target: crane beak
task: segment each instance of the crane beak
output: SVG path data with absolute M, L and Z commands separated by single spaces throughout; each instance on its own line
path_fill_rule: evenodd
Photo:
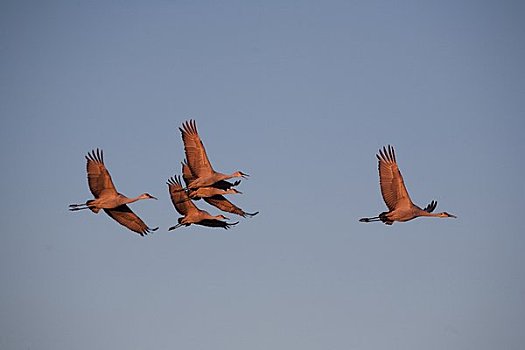
M 241 176 L 241 177 L 245 178 L 249 178 L 247 177 L 251 176 L 245 173 L 240 172 Z
M 448 214 L 449 216 L 449 217 L 453 218 L 457 218 L 458 217 L 452 214 Z
M 159 199 L 153 196 L 150 196 L 151 200 L 152 199 L 158 200 Z

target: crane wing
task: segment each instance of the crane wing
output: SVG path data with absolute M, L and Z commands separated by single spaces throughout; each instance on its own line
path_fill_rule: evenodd
M 182 128 L 178 128 L 181 132 L 184 145 L 187 163 L 190 168 L 192 173 L 197 177 L 207 177 L 213 174 L 213 169 L 209 160 L 204 146 L 201 140 L 197 130 L 196 124 L 194 120 L 190 120 L 183 123 Z
M 409 207 L 413 204 L 411 200 L 404 184 L 403 178 L 396 162 L 394 148 L 389 145 L 387 150 L 384 146 L 383 150 L 379 149 L 379 155 L 376 155 L 379 161 L 378 163 L 381 192 L 384 200 L 390 211 L 400 207 Z
M 437 206 L 437 201 L 432 200 L 431 203 L 430 203 L 422 210 L 429 212 L 427 213 L 432 213 L 434 211 Z
M 186 192 L 183 188 L 181 184 L 179 176 L 176 176 L 168 179 L 167 183 L 169 187 L 170 196 L 173 204 L 177 212 L 182 215 L 187 216 L 191 211 L 200 211 L 194 204 L 189 197 Z
M 186 159 L 181 163 L 182 165 L 182 176 L 184 181 L 187 187 L 194 179 L 195 181 L 195 177 L 191 171 L 189 167 Z
M 211 197 L 207 197 L 203 198 L 206 202 L 225 212 L 227 212 L 242 216 L 243 217 L 256 215 L 258 212 L 251 214 L 252 213 L 247 213 L 243 210 L 235 205 L 223 196 L 221 195 L 215 195 Z
M 89 187 L 91 191 L 95 198 L 99 198 L 103 193 L 107 193 L 109 195 L 117 195 L 117 192 L 110 175 L 104 164 L 103 157 L 103 151 L 97 148 L 96 153 L 94 149 L 86 156 L 87 164 L 87 174 Z
M 237 225 L 239 222 L 230 223 L 215 219 L 205 219 L 203 220 L 202 220 L 197 223 L 196 224 L 209 227 L 221 227 L 227 229 L 228 229 L 232 226 Z
M 239 185 L 241 182 L 240 180 L 236 180 L 236 181 L 232 183 L 228 181 L 224 180 L 220 180 L 212 185 L 214 187 L 219 189 L 226 190 L 230 189 Z
M 112 209 L 103 209 L 109 216 L 122 225 L 135 232 L 143 236 L 149 233 L 158 229 L 158 227 L 153 229 L 148 227 L 127 205 L 122 205 Z

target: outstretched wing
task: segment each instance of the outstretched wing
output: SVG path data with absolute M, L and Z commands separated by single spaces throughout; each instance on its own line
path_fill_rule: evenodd
M 228 223 L 220 220 L 214 219 L 204 219 L 206 220 L 202 220 L 197 223 L 196 224 L 209 227 L 221 227 L 225 229 L 229 229 L 230 227 L 238 224 L 240 222 Z
M 206 153 L 206 151 L 198 133 L 195 121 L 194 120 L 190 120 L 183 123 L 182 128 L 179 128 L 182 134 L 182 138 L 184 145 L 187 162 L 194 176 L 199 178 L 209 176 L 213 174 L 213 169 Z
M 195 181 L 195 177 L 191 171 L 189 167 L 186 159 L 181 163 L 182 165 L 182 176 L 184 181 L 187 187 L 194 179 Z
M 247 213 L 243 210 L 235 205 L 223 196 L 221 195 L 213 195 L 215 196 L 203 198 L 206 202 L 212 205 L 225 212 L 227 212 L 242 216 L 242 217 L 251 216 L 258 214 L 258 212 L 252 213 Z
M 99 198 L 103 193 L 116 196 L 117 192 L 110 175 L 104 164 L 103 157 L 103 151 L 97 148 L 96 153 L 94 149 L 86 156 L 87 164 L 87 174 L 89 187 L 91 191 L 95 198 Z
M 130 208 L 126 205 L 122 205 L 112 209 L 103 209 L 109 216 L 122 225 L 135 232 L 143 236 L 149 233 L 158 229 L 158 227 L 154 228 L 149 228 Z
M 193 211 L 197 211 L 199 210 L 194 204 L 189 197 L 186 192 L 181 185 L 181 181 L 179 176 L 175 176 L 168 179 L 167 183 L 169 187 L 170 196 L 173 204 L 177 212 L 182 215 L 186 216 Z
M 376 155 L 379 161 L 378 167 L 379 169 L 380 185 L 383 198 L 390 211 L 400 207 L 409 207 L 413 204 L 411 200 L 404 184 L 403 178 L 396 162 L 394 148 L 389 145 L 387 150 L 384 146 L 382 151 L 380 148 L 378 156 Z
M 237 186 L 242 182 L 240 180 L 236 180 L 236 181 L 232 183 L 228 181 L 224 180 L 221 180 L 213 184 L 213 187 L 224 190 L 227 190 Z
M 428 204 L 423 210 L 429 213 L 432 213 L 435 209 L 437 206 L 437 201 L 432 200 L 431 203 Z

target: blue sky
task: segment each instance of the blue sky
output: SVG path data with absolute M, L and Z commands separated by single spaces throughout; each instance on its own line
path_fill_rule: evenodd
M 0 348 L 5 349 L 331 349 L 521 349 L 524 343 L 525 305 L 525 226 L 520 218 L 525 189 L 523 182 L 525 74 L 524 5 L 517 1 L 328 1 L 206 2 L 176 1 L 132 2 L 4 1 L 0 5 L 0 91 L 2 179 L 1 186 L 2 243 L 0 247 Z M 178 126 L 194 117 L 215 169 L 226 172 L 241 170 L 252 175 L 239 188 L 245 194 L 231 198 L 243 209 L 261 213 L 228 231 L 191 226 L 167 233 L 178 217 L 169 200 L 165 179 L 179 173 L 183 152 Z M 67 211 L 67 205 L 92 198 L 87 186 L 84 154 L 96 147 L 104 148 L 106 164 L 119 191 L 131 197 L 147 191 L 160 199 L 132 204 L 133 210 L 158 231 L 144 239 L 124 229 L 105 215 Z M 386 209 L 380 195 L 375 152 L 385 144 L 395 145 L 399 165 L 413 201 L 422 206 L 437 199 L 438 209 L 458 215 L 458 219 L 421 219 L 391 226 L 358 223 L 359 217 L 376 215 Z

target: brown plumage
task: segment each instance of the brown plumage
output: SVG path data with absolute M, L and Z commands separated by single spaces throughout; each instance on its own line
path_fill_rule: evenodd
M 220 191 L 224 191 L 238 185 L 241 182 L 238 180 L 233 184 L 225 180 L 221 180 L 210 187 L 204 187 L 200 188 L 195 191 L 189 190 L 191 199 L 196 199 L 203 198 L 208 203 L 225 212 L 233 213 L 245 217 L 251 217 L 257 215 L 259 212 L 252 213 L 248 213 L 235 205 L 222 195 L 228 193 L 220 193 Z M 187 163 L 183 162 L 182 166 L 183 179 L 187 186 L 194 178 L 194 177 Z M 209 192 L 215 192 L 215 194 L 211 196 L 199 196 L 199 191 L 204 189 L 210 189 Z M 193 192 L 195 196 L 192 196 Z
M 390 226 L 395 221 L 405 222 L 420 216 L 441 217 L 451 217 L 455 218 L 456 216 L 445 212 L 432 214 L 437 205 L 437 201 L 433 201 L 423 209 L 414 204 L 411 200 L 404 183 L 403 178 L 399 170 L 396 160 L 394 148 L 389 145 L 388 149 L 384 147 L 379 150 L 379 154 L 377 155 L 379 172 L 381 193 L 389 211 L 381 213 L 378 217 L 363 218 L 358 221 L 364 222 L 381 221 Z
M 87 163 L 88 185 L 95 199 L 79 204 L 71 204 L 68 210 L 75 211 L 89 209 L 95 213 L 98 213 L 102 209 L 113 219 L 122 225 L 133 231 L 138 233 L 142 236 L 159 228 L 150 228 L 125 204 L 128 204 L 143 199 L 157 199 L 148 193 L 144 193 L 134 198 L 129 198 L 117 192 L 110 175 L 104 164 L 102 150 L 97 149 L 90 152 L 86 157 Z
M 184 216 L 178 219 L 178 224 L 169 228 L 168 230 L 173 230 L 179 227 L 194 224 L 211 227 L 220 227 L 227 229 L 239 223 L 238 222 L 230 223 L 223 221 L 229 219 L 222 215 L 214 216 L 203 210 L 198 209 L 189 197 L 186 191 L 182 186 L 179 175 L 171 178 L 167 182 L 172 202 L 177 212 Z
M 238 180 L 234 183 L 225 180 L 221 180 L 209 186 L 201 187 L 193 190 L 189 189 L 188 193 L 191 199 L 198 200 L 201 198 L 205 198 L 210 197 L 217 195 L 237 194 L 241 194 L 243 193 L 233 188 L 240 184 L 240 180 Z M 182 174 L 186 186 L 195 179 L 188 165 L 186 160 L 180 164 L 182 164 Z
M 194 174 L 195 178 L 187 187 L 191 189 L 195 189 L 202 187 L 209 186 L 222 180 L 225 180 L 236 177 L 248 177 L 248 175 L 240 171 L 237 171 L 231 174 L 225 174 L 217 172 L 214 170 L 208 158 L 206 151 L 198 133 L 195 121 L 194 120 L 190 120 L 183 123 L 182 128 L 178 128 L 181 132 L 187 161 L 192 173 Z

